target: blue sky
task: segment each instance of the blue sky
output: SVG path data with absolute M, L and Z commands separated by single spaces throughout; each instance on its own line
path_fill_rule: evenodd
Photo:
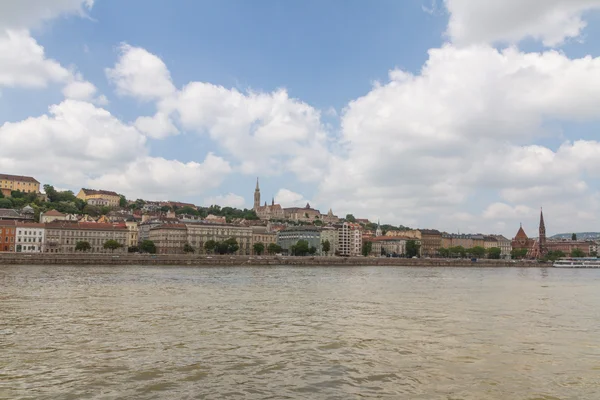
M 250 207 L 256 175 L 261 177 L 262 196 L 292 207 L 309 201 L 321 209 L 399 224 L 466 232 L 497 232 L 511 236 L 521 220 L 529 231 L 535 229 L 540 205 L 548 211 L 548 231 L 594 230 L 600 205 L 596 167 L 600 153 L 597 107 L 600 103 L 600 42 L 600 2 L 558 0 L 544 4 L 511 0 L 484 8 L 475 0 L 352 1 L 204 1 L 26 0 L 18 4 L 0 5 L 0 49 L 5 49 L 0 68 L 0 144 L 1 172 L 33 175 L 45 183 L 75 190 L 82 186 L 100 186 L 134 197 L 159 198 Z

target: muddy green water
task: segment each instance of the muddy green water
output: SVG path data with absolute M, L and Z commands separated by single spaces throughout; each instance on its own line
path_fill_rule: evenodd
M 340 399 L 375 398 L 404 399 L 600 399 L 600 270 L 351 267 L 347 268 L 289 267 L 228 268 L 0 266 L 0 399 Z

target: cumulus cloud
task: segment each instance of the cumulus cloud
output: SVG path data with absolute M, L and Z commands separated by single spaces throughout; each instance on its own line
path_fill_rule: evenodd
M 392 222 L 415 221 L 423 227 L 430 226 L 444 228 L 445 222 L 437 217 L 459 211 L 483 190 L 491 191 L 509 202 L 525 202 L 519 194 L 529 190 L 529 203 L 538 200 L 531 192 L 532 188 L 539 187 L 546 203 L 562 200 L 565 193 L 589 194 L 589 190 L 582 183 L 596 164 L 595 160 L 597 143 L 592 141 L 564 145 L 556 151 L 544 146 L 528 144 L 550 133 L 543 128 L 548 117 L 556 121 L 597 121 L 599 117 L 596 111 L 600 105 L 600 59 L 589 57 L 572 60 L 557 52 L 524 53 L 512 48 L 500 51 L 488 46 L 472 46 L 461 48 L 448 45 L 430 51 L 430 57 L 418 76 L 397 70 L 391 72 L 389 83 L 376 85 L 368 94 L 349 103 L 341 118 L 343 151 L 334 157 L 321 183 L 317 199 L 321 203 L 330 204 L 338 211 L 370 216 L 383 209 L 393 213 Z M 551 188 L 562 185 L 564 189 L 559 192 Z M 452 220 L 445 226 L 450 229 Z
M 165 113 L 159 112 L 152 117 L 139 117 L 135 122 L 135 126 L 142 132 L 154 139 L 162 139 L 172 135 L 178 134 L 179 132 L 177 128 L 169 117 Z
M 315 209 L 316 204 L 305 198 L 302 194 L 294 192 L 288 189 L 282 188 L 277 193 L 275 196 L 275 202 L 282 205 L 282 207 L 305 207 L 307 203 L 310 203 L 311 207 Z
M 222 207 L 232 207 L 241 209 L 245 208 L 245 201 L 244 197 L 231 193 L 225 195 L 221 195 L 213 196 L 205 198 L 203 202 L 204 206 L 218 205 Z
M 600 0 L 512 0 L 492 1 L 470 0 L 444 0 L 450 16 L 447 33 L 454 43 L 461 45 L 477 43 L 516 43 L 525 38 L 531 38 L 541 41 L 547 46 L 561 45 L 566 39 L 578 37 L 587 24 L 583 19 L 583 14 L 587 11 L 600 9 Z
M 84 16 L 88 10 L 92 8 L 95 0 L 26 0 L 10 1 L 0 1 L 0 29 L 26 29 L 35 27 L 43 21 L 47 21 L 55 18 L 61 15 L 74 15 Z
M 130 96 L 143 101 L 148 101 L 162 99 L 173 94 L 176 90 L 172 82 L 170 74 L 165 64 L 161 59 L 142 48 L 137 47 L 133 47 L 127 44 L 122 44 L 119 49 L 120 51 L 120 58 L 114 68 L 108 68 L 105 70 L 107 76 L 116 87 L 117 93 L 123 96 Z

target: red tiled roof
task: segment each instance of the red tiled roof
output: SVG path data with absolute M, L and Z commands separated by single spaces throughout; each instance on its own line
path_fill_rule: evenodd
M 54 209 L 44 213 L 43 212 L 43 216 L 64 216 L 67 214 L 64 214 Z
M 41 223 L 22 222 L 18 222 L 17 221 L 16 226 L 20 227 L 29 228 L 45 228 L 45 224 Z
M 116 196 L 120 196 L 116 192 L 104 190 L 99 190 L 82 188 L 81 190 L 87 195 L 95 195 L 99 194 L 101 195 Z
M 12 220 L 0 220 L 0 226 L 14 226 L 16 225 L 16 221 Z
M 187 228 L 188 227 L 184 224 L 177 224 L 173 223 L 175 224 L 163 224 L 150 229 L 152 230 L 167 229 L 177 229 L 186 230 Z
M 0 179 L 5 180 L 17 181 L 26 182 L 36 183 L 38 184 L 41 182 L 38 182 L 35 178 L 28 176 L 23 176 L 4 174 L 0 174 Z
M 79 222 L 61 221 L 53 221 L 55 222 L 45 223 L 46 228 L 59 229 L 70 229 L 93 230 L 126 230 L 126 227 L 113 226 L 112 224 L 102 223 Z

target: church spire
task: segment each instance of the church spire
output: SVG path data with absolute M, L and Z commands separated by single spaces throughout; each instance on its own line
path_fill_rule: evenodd
M 260 191 L 259 184 L 259 179 L 257 176 L 256 185 L 255 191 Z
M 254 199 L 253 210 L 257 211 L 260 207 L 260 195 L 259 180 L 257 176 L 256 186 L 254 194 Z
M 539 246 L 539 253 L 540 257 L 545 255 L 547 250 L 546 247 L 546 231 L 544 219 L 543 214 L 543 209 L 541 209 L 540 214 L 539 235 L 539 240 L 538 238 Z
M 377 227 L 376 229 L 375 236 L 377 237 L 382 236 L 382 231 L 380 225 L 380 220 L 378 219 Z

